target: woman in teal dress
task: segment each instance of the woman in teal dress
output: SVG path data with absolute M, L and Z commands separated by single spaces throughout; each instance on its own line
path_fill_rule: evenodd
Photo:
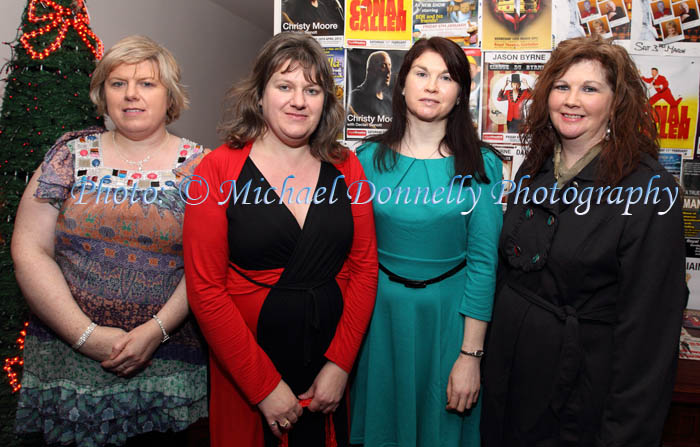
M 460 47 L 446 39 L 435 37 L 428 40 L 419 40 L 405 56 L 394 92 L 393 121 L 387 132 L 360 147 L 357 152 L 373 192 L 380 267 L 378 294 L 368 334 L 361 351 L 351 397 L 351 443 L 372 447 L 404 446 L 476 446 L 480 445 L 479 422 L 480 358 L 483 354 L 484 335 L 491 315 L 497 263 L 497 244 L 502 222 L 502 210 L 499 198 L 502 165 L 497 153 L 480 142 L 472 126 L 469 111 L 470 78 L 468 61 Z

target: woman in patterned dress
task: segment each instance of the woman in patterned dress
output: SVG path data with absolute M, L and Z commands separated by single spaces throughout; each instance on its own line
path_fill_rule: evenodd
M 184 209 L 177 187 L 180 178 L 192 171 L 204 152 L 201 146 L 168 133 L 165 126 L 178 118 L 188 99 L 181 83 L 179 67 L 170 52 L 147 37 L 133 36 L 119 41 L 102 59 L 93 74 L 90 94 L 100 113 L 107 113 L 117 127 L 112 131 L 96 128 L 65 134 L 53 146 L 30 181 L 20 203 L 12 243 L 17 280 L 34 315 L 26 339 L 25 364 L 16 422 L 17 432 L 42 432 L 47 444 L 122 445 L 130 437 L 149 432 L 180 431 L 206 415 L 206 358 L 198 331 L 188 315 L 182 256 L 182 221 Z

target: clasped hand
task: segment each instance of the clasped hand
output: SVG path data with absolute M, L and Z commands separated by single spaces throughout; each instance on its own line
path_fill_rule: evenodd
M 162 333 L 157 323 L 153 319 L 135 328 L 116 341 L 112 348 L 109 358 L 101 363 L 102 367 L 115 373 L 121 376 L 128 376 L 139 371 L 150 364 L 151 360 L 153 354 L 160 344 Z
M 313 399 L 307 408 L 311 411 L 315 412 L 319 411 L 325 414 L 331 413 L 336 410 L 343 395 L 347 383 L 348 375 L 344 370 L 332 362 L 328 361 L 318 374 L 310 388 L 298 398 L 302 400 L 307 399 Z
M 278 437 L 282 437 L 282 431 L 291 429 L 303 412 L 299 400 L 311 399 L 308 410 L 314 412 L 331 413 L 336 410 L 343 396 L 349 375 L 340 367 L 329 361 L 323 367 L 308 390 L 299 396 L 295 396 L 287 384 L 282 379 L 274 390 L 264 399 L 258 405 L 273 433 Z
M 79 351 L 85 355 L 101 363 L 103 368 L 120 376 L 125 377 L 137 372 L 150 364 L 151 357 L 159 345 L 162 334 L 159 327 L 154 320 L 150 320 L 128 332 L 119 328 L 104 326 L 98 326 Z

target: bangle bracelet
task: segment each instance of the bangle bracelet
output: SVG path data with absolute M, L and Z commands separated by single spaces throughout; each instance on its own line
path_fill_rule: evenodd
M 91 322 L 91 323 L 87 328 L 82 334 L 78 340 L 73 346 L 72 344 L 72 349 L 78 351 L 87 340 L 97 326 L 97 324 L 93 322 Z
M 156 321 L 160 328 L 163 336 L 161 342 L 162 343 L 166 342 L 170 338 L 166 331 L 162 322 L 155 314 L 151 317 Z

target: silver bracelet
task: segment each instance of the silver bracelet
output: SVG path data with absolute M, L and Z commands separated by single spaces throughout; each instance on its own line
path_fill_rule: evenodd
M 166 331 L 162 322 L 155 314 L 151 317 L 156 321 L 160 328 L 163 336 L 161 342 L 162 343 L 166 342 L 170 338 Z
M 97 326 L 97 324 L 93 322 L 91 322 L 91 323 L 87 328 L 82 334 L 78 340 L 73 346 L 72 344 L 72 349 L 76 350 L 76 351 L 80 349 L 82 346 L 87 340 Z

